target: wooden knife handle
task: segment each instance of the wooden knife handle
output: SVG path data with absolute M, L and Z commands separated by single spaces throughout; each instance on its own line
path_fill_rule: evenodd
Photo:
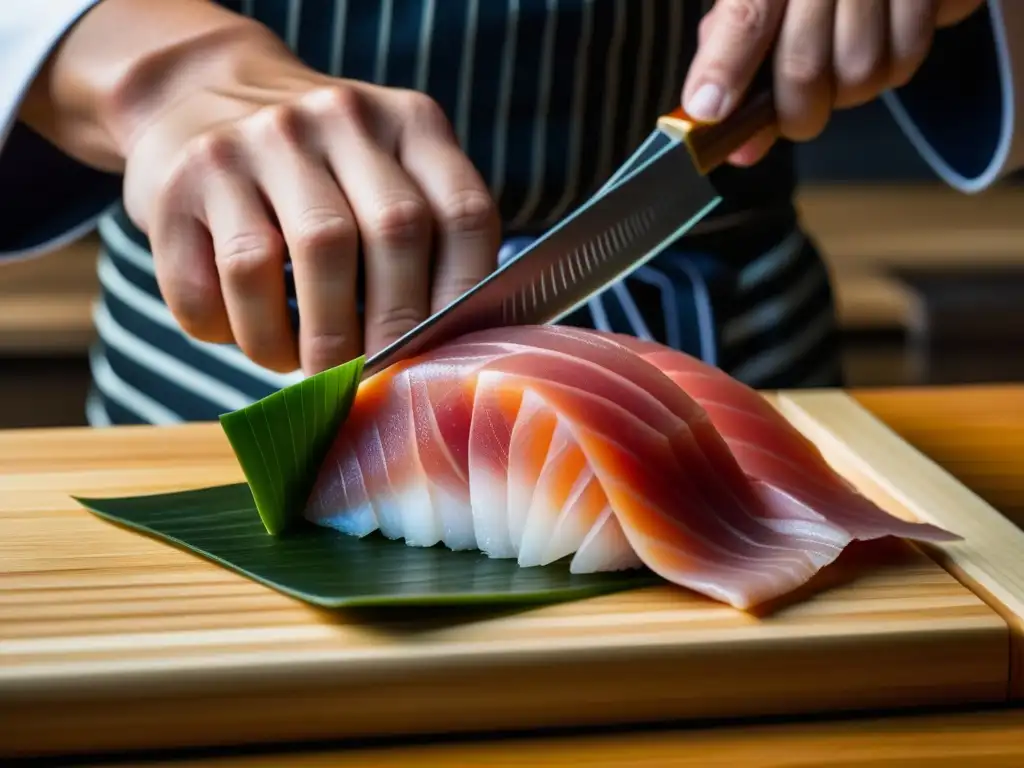
M 706 175 L 724 163 L 730 155 L 763 130 L 775 126 L 777 119 L 771 82 L 771 69 L 766 66 L 761 70 L 748 90 L 743 102 L 725 119 L 713 124 L 697 122 L 689 117 L 681 107 L 659 118 L 657 127 L 686 143 L 693 157 L 695 165 L 701 174 Z

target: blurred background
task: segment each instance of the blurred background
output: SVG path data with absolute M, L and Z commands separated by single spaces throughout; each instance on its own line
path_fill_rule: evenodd
M 966 196 L 941 184 L 900 132 L 883 103 L 879 102 L 837 115 L 821 138 L 798 149 L 801 184 L 799 207 L 807 230 L 817 239 L 830 266 L 838 298 L 846 372 L 850 386 L 865 387 L 1024 380 L 1024 224 L 1024 185 L 1012 180 L 978 196 Z M 96 290 L 94 237 L 88 238 L 47 256 L 0 268 L 0 428 L 84 424 L 83 405 L 88 378 L 87 349 L 92 337 L 91 302 Z

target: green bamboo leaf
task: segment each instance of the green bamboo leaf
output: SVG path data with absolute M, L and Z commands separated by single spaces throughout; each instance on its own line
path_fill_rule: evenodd
M 300 513 L 325 455 L 351 407 L 361 378 L 363 357 L 309 378 L 220 418 L 248 483 L 137 497 L 75 500 L 98 516 L 181 547 L 292 597 L 327 608 L 380 606 L 512 603 L 524 604 L 567 600 L 663 582 L 650 571 L 572 575 L 568 567 L 571 557 L 545 567 L 520 568 L 514 560 L 497 560 L 478 552 L 454 552 L 440 545 L 432 548 L 411 547 L 376 534 L 360 539 L 306 522 Z
M 375 534 L 361 539 L 299 520 L 283 536 L 269 536 L 263 528 L 248 485 L 238 484 L 130 498 L 79 498 L 75 500 L 100 517 L 182 547 L 285 594 L 324 608 L 341 608 L 406 605 L 535 604 L 575 599 L 665 582 L 648 570 L 578 575 L 569 573 L 569 558 L 547 566 L 522 568 L 513 560 L 492 559 L 478 552 L 452 551 L 442 546 L 419 548 Z
M 351 362 L 329 369 L 276 392 L 248 406 L 221 416 L 220 421 L 246 478 L 258 514 L 266 531 L 277 537 L 297 521 L 322 461 L 336 434 L 349 412 L 360 382 L 365 358 L 359 357 Z

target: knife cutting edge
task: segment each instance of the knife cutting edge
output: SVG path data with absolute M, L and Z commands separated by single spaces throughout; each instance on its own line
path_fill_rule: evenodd
M 707 175 L 726 161 L 729 155 L 763 130 L 773 127 L 776 120 L 771 89 L 762 85 L 766 76 L 760 75 L 743 103 L 727 119 L 715 124 L 694 124 L 680 108 L 658 119 L 657 127 L 670 140 L 634 169 L 598 192 L 594 197 L 459 298 L 368 359 L 363 370 L 364 379 L 401 360 L 420 354 L 467 332 L 506 325 L 549 324 L 566 317 L 610 285 L 629 275 L 687 232 L 722 201 Z

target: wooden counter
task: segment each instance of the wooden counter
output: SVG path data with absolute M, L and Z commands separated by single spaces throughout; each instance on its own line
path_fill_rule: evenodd
M 300 766 L 485 765 L 502 766 L 522 764 L 548 765 L 591 764 L 598 766 L 812 766 L 873 767 L 907 765 L 925 759 L 930 766 L 1014 766 L 1024 764 L 1024 715 L 1014 711 L 895 717 L 850 721 L 684 729 L 651 733 L 631 732 L 461 742 L 457 744 L 402 744 L 358 750 L 268 754 L 259 757 L 196 757 L 171 763 L 175 765 L 293 765 Z M 980 495 L 1016 516 L 1024 507 L 1024 387 L 983 388 L 857 393 L 858 400 Z M 148 429 L 130 429 L 117 432 L 58 431 L 26 433 L 2 452 L 4 494 L 36 499 L 40 509 L 54 509 L 61 491 L 57 486 L 49 496 L 34 490 L 50 471 L 67 483 L 69 472 L 77 473 L 84 492 L 116 487 L 128 491 L 157 484 L 170 488 L 181 482 L 171 469 L 175 455 L 192 469 L 189 482 L 203 483 L 216 476 L 224 448 L 215 441 L 176 440 L 156 441 Z M 102 460 L 115 440 L 129 447 L 116 468 Z M 211 436 L 208 426 L 182 428 Z M 70 560 L 54 559 L 54 568 L 71 567 Z M 498 698 L 508 694 L 498 689 L 488 694 Z
M 7 263 L 0 261 L 0 356 L 24 355 L 32 357 L 45 356 L 84 355 L 95 335 L 91 316 L 92 304 L 98 292 L 96 268 L 99 245 L 99 238 L 93 234 L 44 256 Z
M 386 768 L 408 765 L 430 767 L 484 765 L 499 768 L 523 765 L 551 768 L 582 764 L 598 768 L 645 766 L 659 768 L 901 768 L 923 764 L 933 768 L 1015 768 L 1024 764 L 1024 709 L 998 711 L 886 717 L 820 722 L 685 729 L 647 733 L 596 734 L 483 742 L 443 743 L 255 756 L 184 759 L 167 765 L 203 768 L 261 768 L 285 764 L 299 768 Z M 1024 386 L 856 391 L 855 398 L 891 428 L 997 508 L 1024 525 Z
M 918 768 L 1020 768 L 1024 763 L 1024 714 L 1017 712 L 994 712 L 979 714 L 916 716 L 854 721 L 766 726 L 722 726 L 715 728 L 536 738 L 517 740 L 381 747 L 342 751 L 295 752 L 199 758 L 149 764 L 153 768 L 354 768 L 477 768 L 565 768 L 585 765 L 589 768 Z
M 895 431 L 1020 526 L 1024 528 L 1024 385 L 921 389 L 868 390 L 855 393 L 856 399 Z

